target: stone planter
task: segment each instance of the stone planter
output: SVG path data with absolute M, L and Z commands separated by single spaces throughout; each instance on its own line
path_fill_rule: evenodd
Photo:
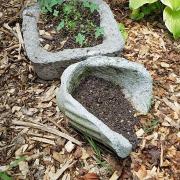
M 75 128 L 84 133 L 91 136 L 98 141 L 109 147 L 115 151 L 119 156 L 123 158 L 129 155 L 130 151 L 131 153 L 132 146 L 128 139 L 117 133 L 113 131 L 107 126 L 99 119 L 89 112 L 78 101 L 73 98 L 71 94 L 78 85 L 80 80 L 91 74 L 95 76 L 99 77 L 112 82 L 121 86 L 126 97 L 137 111 L 146 114 L 150 108 L 152 96 L 152 80 L 150 75 L 147 71 L 142 65 L 126 60 L 122 58 L 114 57 L 99 56 L 97 57 L 91 57 L 86 60 L 72 65 L 67 68 L 62 75 L 61 80 L 61 85 L 57 93 L 57 103 L 59 108 L 65 115 L 71 119 L 71 123 Z
M 29 58 L 32 62 L 34 66 L 36 72 L 39 77 L 46 80 L 51 80 L 55 78 L 59 78 L 63 71 L 67 66 L 76 62 L 81 61 L 91 56 L 104 55 L 109 55 L 113 56 L 117 54 L 121 51 L 124 46 L 124 41 L 119 31 L 118 26 L 108 5 L 102 0 L 89 0 L 96 3 L 99 5 L 100 21 L 100 26 L 104 28 L 105 33 L 104 36 L 103 43 L 93 47 L 84 48 L 68 49 L 61 51 L 53 53 L 47 51 L 40 46 L 39 35 L 37 25 L 38 20 L 40 11 L 39 6 L 36 4 L 24 10 L 23 15 L 23 34 L 26 51 Z

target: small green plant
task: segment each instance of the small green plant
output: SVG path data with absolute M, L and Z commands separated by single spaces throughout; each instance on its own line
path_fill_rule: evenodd
M 100 27 L 97 27 L 95 30 L 95 37 L 96 39 L 104 35 L 104 28 Z
M 74 8 L 73 5 L 69 4 L 65 4 L 63 10 L 64 14 L 68 15 L 72 12 Z
M 118 23 L 119 30 L 121 33 L 125 41 L 127 39 L 128 35 L 128 34 L 125 28 L 124 24 L 120 23 Z
M 146 126 L 145 124 L 143 128 L 145 132 L 146 133 L 148 133 L 146 134 L 153 132 L 154 128 L 159 124 L 159 121 L 156 119 L 151 120 L 148 124 L 147 122 Z
M 163 12 L 163 19 L 167 28 L 173 35 L 175 39 L 179 38 L 180 36 L 180 0 L 130 0 L 129 5 L 132 10 L 131 18 L 134 19 L 138 20 L 143 18 L 144 16 L 148 15 L 157 10 L 161 10 L 164 9 Z
M 65 23 L 63 19 L 59 24 L 56 29 L 58 30 L 56 31 L 58 31 L 64 28 L 65 27 Z
M 89 8 L 92 14 L 96 9 L 97 11 L 99 8 L 97 4 L 96 3 L 92 3 L 86 0 L 83 2 L 83 6 L 86 8 Z
M 59 11 L 55 10 L 54 9 L 53 16 L 57 17 L 59 15 Z
M 79 33 L 78 34 L 76 37 L 75 35 L 76 43 L 80 44 L 81 48 L 85 42 L 85 36 L 83 34 Z
M 38 0 L 40 5 L 41 11 L 42 13 L 53 12 L 53 7 L 58 4 L 62 4 L 63 2 L 63 0 Z

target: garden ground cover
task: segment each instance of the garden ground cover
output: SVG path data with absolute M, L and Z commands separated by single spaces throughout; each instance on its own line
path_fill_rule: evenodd
M 83 177 L 85 179 L 109 179 L 112 175 L 114 179 L 132 179 L 132 177 L 139 179 L 151 178 L 158 179 L 178 179 L 178 163 L 180 158 L 179 145 L 180 134 L 178 130 L 179 122 L 179 104 L 178 100 L 180 88 L 179 70 L 180 48 L 180 41 L 174 41 L 172 37 L 168 32 L 161 21 L 157 19 L 134 22 L 128 16 L 128 10 L 122 5 L 112 5 L 111 7 L 118 22 L 124 23 L 128 34 L 127 42 L 121 55 L 129 60 L 141 63 L 147 68 L 153 77 L 154 93 L 154 98 L 151 111 L 145 116 L 139 115 L 142 126 L 136 131 L 137 135 L 141 141 L 138 148 L 127 159 L 120 159 L 115 155 L 104 149 L 100 153 L 98 147 L 89 139 L 85 138 L 80 134 L 69 127 L 68 120 L 58 111 L 54 93 L 59 85 L 60 81 L 44 81 L 37 78 L 29 61 L 24 50 L 21 25 L 22 22 L 21 15 L 23 8 L 30 2 L 22 0 L 11 0 L 8 4 L 6 0 L 2 0 L 0 8 L 0 169 L 6 168 L 8 174 L 15 178 L 34 179 L 51 179 L 49 177 L 69 179 L 79 179 Z M 46 130 L 50 127 L 66 134 L 65 138 L 60 137 L 59 133 L 52 134 L 52 132 Z M 72 145 L 67 139 L 69 136 L 82 143 L 82 147 L 76 144 Z M 13 166 L 6 166 L 13 161 Z

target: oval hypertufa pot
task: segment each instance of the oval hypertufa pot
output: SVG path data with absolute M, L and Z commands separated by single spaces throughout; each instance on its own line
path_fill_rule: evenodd
M 59 109 L 68 117 L 70 118 L 70 122 L 75 128 L 84 133 L 92 137 L 98 141 L 109 147 L 115 151 L 119 156 L 123 158 L 129 155 L 132 149 L 132 144 L 124 136 L 113 131 L 99 119 L 91 113 L 75 99 L 71 95 L 73 91 L 79 84 L 82 79 L 91 74 L 94 76 L 99 77 L 112 82 L 116 84 L 121 86 L 126 98 L 130 101 L 133 107 L 139 112 L 145 114 L 149 111 L 151 105 L 152 93 L 152 80 L 150 75 L 146 69 L 141 65 L 137 63 L 131 62 L 125 59 L 117 57 L 111 57 L 99 56 L 97 57 L 91 57 L 84 61 L 71 65 L 66 69 L 62 75 L 61 80 L 61 85 L 57 93 L 57 101 Z

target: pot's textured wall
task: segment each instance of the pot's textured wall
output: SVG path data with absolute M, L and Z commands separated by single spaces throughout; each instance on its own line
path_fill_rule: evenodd
M 124 45 L 124 41 L 122 36 L 119 31 L 118 26 L 110 9 L 108 5 L 102 0 L 89 0 L 96 3 L 99 5 L 99 11 L 101 20 L 100 24 L 104 29 L 105 33 L 103 43 L 96 46 L 87 48 L 67 49 L 55 53 L 49 52 L 44 49 L 40 47 L 39 36 L 37 25 L 38 18 L 39 16 L 40 10 L 37 4 L 28 8 L 24 10 L 23 15 L 23 34 L 26 51 L 29 58 L 32 62 L 35 68 L 37 75 L 41 78 L 47 80 L 51 80 L 55 78 L 59 78 L 63 71 L 67 66 L 76 62 L 82 61 L 88 57 L 100 55 L 109 55 L 114 56 L 118 54 L 123 49 Z
M 151 105 L 152 93 L 152 80 L 150 75 L 146 69 L 141 65 L 137 63 L 131 62 L 125 59 L 117 57 L 97 56 L 99 57 L 91 57 L 84 61 L 71 65 L 66 69 L 62 75 L 61 80 L 61 85 L 57 93 L 57 103 L 60 109 L 65 115 L 71 119 L 71 124 L 76 128 L 84 133 L 93 137 L 100 142 L 113 149 L 119 156 L 123 158 L 129 155 L 130 151 L 131 153 L 132 146 L 128 140 L 120 134 L 113 131 L 107 126 L 99 119 L 89 112 L 77 101 L 71 96 L 73 90 L 79 83 L 81 79 L 89 74 L 99 77 L 117 84 L 121 86 L 126 97 L 131 103 L 135 109 L 141 113 L 146 114 L 149 110 Z

